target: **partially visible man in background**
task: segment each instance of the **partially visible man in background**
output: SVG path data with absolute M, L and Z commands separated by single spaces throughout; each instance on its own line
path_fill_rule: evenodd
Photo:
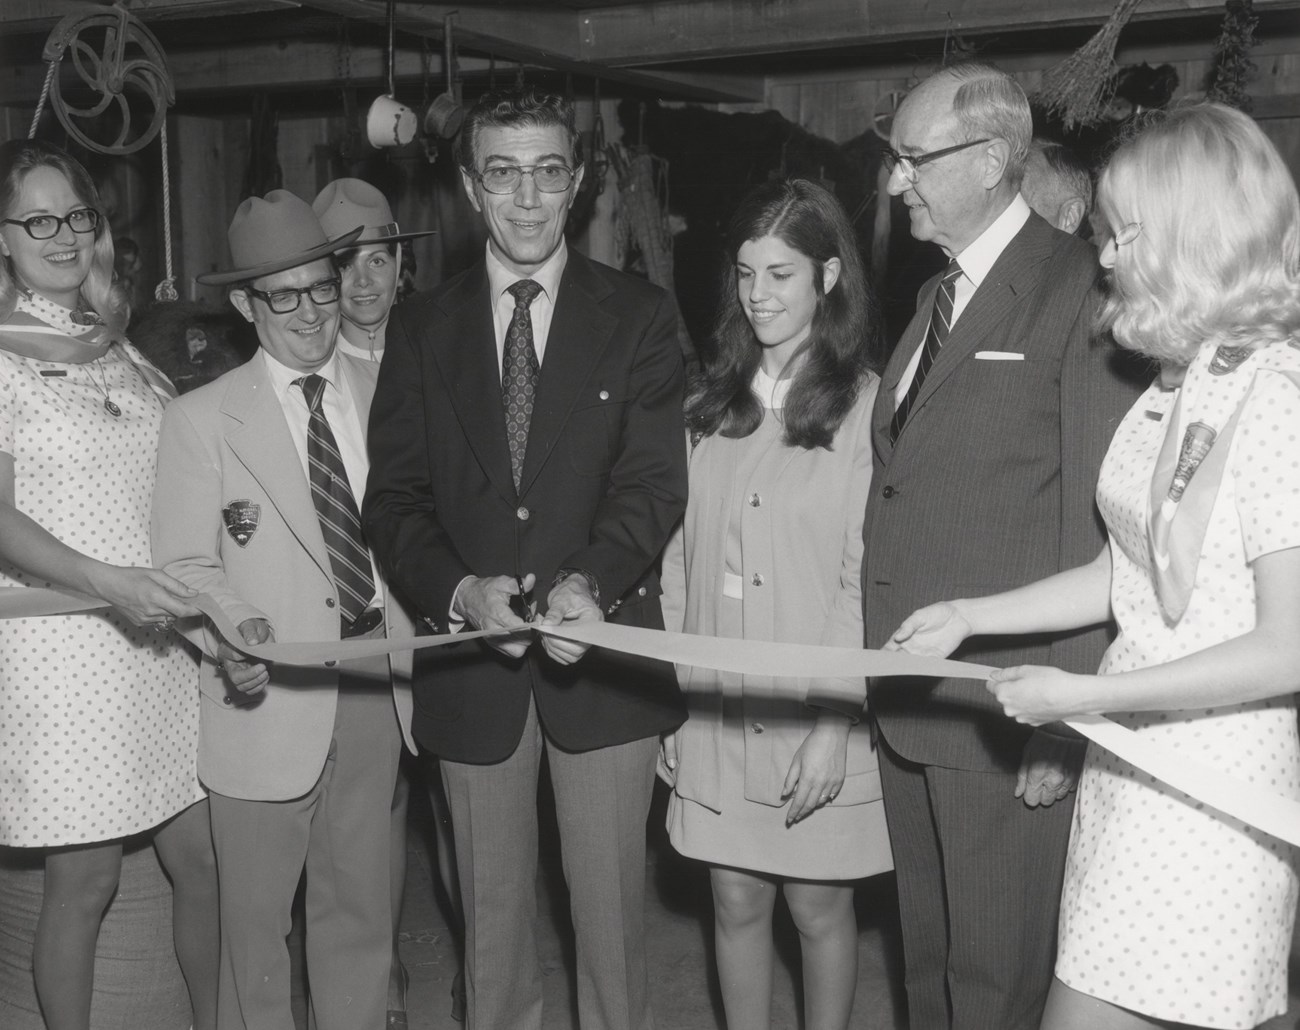
M 1076 235 L 1087 223 L 1087 217 L 1092 205 L 1093 189 L 1091 173 L 1077 153 L 1062 143 L 1035 137 L 1030 146 L 1020 190 L 1032 210 L 1061 231 Z

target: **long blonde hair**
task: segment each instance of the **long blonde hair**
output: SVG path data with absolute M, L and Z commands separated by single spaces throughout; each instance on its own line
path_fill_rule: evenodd
M 1254 346 L 1300 337 L 1300 202 L 1294 181 L 1272 142 L 1249 116 L 1223 105 L 1201 102 L 1159 113 L 1113 155 L 1099 182 L 1098 205 L 1114 233 L 1134 222 L 1142 227 L 1134 240 L 1117 247 L 1109 294 L 1099 314 L 1100 328 L 1110 330 L 1122 345 L 1172 364 L 1186 364 L 1202 345 Z
M 15 140 L 0 145 L 0 214 L 7 215 L 19 196 L 26 176 L 36 168 L 47 167 L 64 174 L 80 202 L 100 213 L 90 268 L 79 290 L 84 304 L 101 317 L 115 338 L 123 336 L 129 317 L 129 301 L 125 291 L 114 280 L 114 248 L 111 231 L 103 214 L 99 195 L 92 179 L 84 167 L 63 149 L 41 140 Z M 11 261 L 6 257 L 0 264 L 0 322 L 7 320 L 13 312 L 23 284 L 19 282 Z

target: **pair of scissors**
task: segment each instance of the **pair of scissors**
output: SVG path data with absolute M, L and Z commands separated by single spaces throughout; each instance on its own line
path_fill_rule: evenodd
M 536 614 L 536 605 L 531 591 L 526 591 L 524 586 L 523 577 L 516 575 L 518 593 L 512 596 L 509 603 L 511 609 L 517 617 L 526 622 L 532 622 Z

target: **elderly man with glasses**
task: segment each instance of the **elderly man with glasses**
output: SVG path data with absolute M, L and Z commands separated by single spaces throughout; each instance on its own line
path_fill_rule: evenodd
M 452 814 L 466 929 L 467 1026 L 473 1030 L 540 1030 L 543 984 L 535 940 L 538 772 L 544 753 L 553 785 L 576 940 L 578 1015 L 583 1030 L 651 1030 L 643 923 L 646 824 L 660 733 L 682 723 L 684 712 L 671 665 L 598 652 L 529 630 L 532 618 L 549 625 L 607 619 L 633 626 L 663 628 L 655 561 L 684 508 L 686 484 L 682 412 L 683 372 L 670 296 L 646 282 L 592 261 L 566 246 L 563 229 L 583 176 L 572 105 L 555 96 L 520 90 L 485 96 L 469 111 L 458 142 L 463 188 L 487 229 L 486 253 L 471 269 L 399 307 L 390 323 L 371 424 L 372 470 L 363 511 L 366 529 L 382 567 L 434 626 L 486 630 L 494 635 L 417 655 L 415 736 L 426 753 L 439 756 Z
M 164 414 L 154 499 L 153 558 L 173 576 L 214 598 L 248 644 L 410 636 L 413 628 L 385 586 L 361 530 L 358 504 L 367 476 L 366 427 L 377 375 L 376 364 L 336 353 L 341 282 L 330 255 L 355 243 L 363 227 L 328 238 L 308 203 L 279 189 L 241 203 L 229 227 L 231 269 L 198 277 L 202 283 L 229 286 L 232 305 L 256 328 L 261 349 L 249 362 L 172 403 Z M 402 741 L 410 722 L 410 690 L 383 656 L 319 668 L 263 665 L 200 625 L 187 634 L 203 649 L 198 774 L 209 791 L 221 897 L 222 945 L 218 1030 L 293 1030 L 287 945 L 291 903 L 305 869 L 307 979 L 316 1026 L 322 1030 L 375 1030 L 385 1024 L 392 928 L 389 892 L 389 811 Z
M 885 156 L 889 191 L 907 205 L 913 237 L 936 243 L 949 258 L 948 268 L 921 289 L 918 308 L 884 372 L 874 417 L 875 468 L 864 533 L 863 597 L 869 646 L 909 647 L 904 617 L 931 602 L 990 593 L 1091 560 L 1105 541 L 1092 500 L 1100 460 L 1115 426 L 1137 393 L 1113 368 L 1113 349 L 1091 337 L 1098 259 L 1091 246 L 1054 228 L 1032 212 L 1018 191 L 1032 131 L 1029 105 L 1015 80 L 988 65 L 963 65 L 940 71 L 913 90 L 899 109 Z M 871 683 L 869 705 L 879 731 L 882 782 L 898 881 L 912 1030 L 1037 1030 L 1052 975 L 1057 906 L 1081 747 L 1060 733 L 1030 730 L 1005 718 L 980 681 L 972 679 L 886 679 Z M 1030 644 L 974 638 L 956 657 L 994 666 L 1034 663 L 1093 673 L 1106 644 L 1106 629 L 1042 636 Z

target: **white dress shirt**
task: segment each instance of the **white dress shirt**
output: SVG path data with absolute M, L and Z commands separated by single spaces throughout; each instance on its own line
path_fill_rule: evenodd
M 341 372 L 337 354 L 332 354 L 326 364 L 314 372 L 328 383 L 321 399 L 323 410 L 340 452 L 354 500 L 359 510 L 369 468 L 364 436 L 354 399 Z M 308 423 L 310 412 L 303 389 L 294 383 L 309 373 L 287 367 L 262 348 L 254 360 L 262 360 L 282 410 L 305 476 L 310 483 L 308 455 Z M 371 563 L 376 592 L 368 607 L 382 606 L 384 602 L 383 585 L 372 554 Z
M 541 287 L 541 292 L 533 299 L 530 308 L 534 347 L 540 368 L 543 361 L 560 281 L 567 262 L 567 246 L 562 238 L 560 245 L 552 256 L 534 274 L 522 276 L 506 267 L 495 255 L 489 245 L 487 249 L 486 265 L 490 295 L 493 300 L 493 318 L 498 369 L 503 366 L 505 337 L 512 319 L 515 303 L 515 297 L 507 291 L 510 286 L 523 279 L 531 279 Z
M 950 326 L 955 326 L 965 308 L 1000 256 L 1030 217 L 1031 209 L 1020 193 L 985 231 L 955 257 L 963 272 L 955 280 L 953 311 Z M 900 404 L 907 393 L 919 364 L 924 347 L 924 339 L 916 349 L 895 390 L 895 408 Z

